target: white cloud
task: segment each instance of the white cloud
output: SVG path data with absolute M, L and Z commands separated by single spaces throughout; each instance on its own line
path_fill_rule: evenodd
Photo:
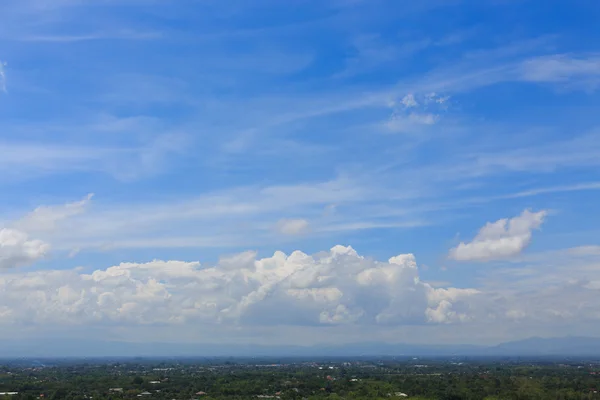
M 600 246 L 596 245 L 589 245 L 587 246 L 581 246 L 572 248 L 568 250 L 568 253 L 577 256 L 600 256 Z
M 431 113 L 412 113 L 405 115 L 394 115 L 385 125 L 388 131 L 395 133 L 418 133 L 423 131 L 429 127 L 436 124 L 441 119 L 439 115 Z
M 409 108 L 413 107 L 417 107 L 419 105 L 415 98 L 413 94 L 407 94 L 401 101 L 401 102 L 405 107 Z
M 161 37 L 163 33 L 156 31 L 151 31 L 147 32 L 127 30 L 119 30 L 121 31 L 107 32 L 99 32 L 71 35 L 27 35 L 17 38 L 18 40 L 28 42 L 43 42 L 66 43 L 101 40 L 141 40 L 156 39 Z
M 78 248 L 74 248 L 69 252 L 67 256 L 68 258 L 72 258 L 76 256 L 80 251 L 80 249 Z
M 309 222 L 304 219 L 286 219 L 278 221 L 277 228 L 280 233 L 287 235 L 297 235 L 305 233 L 309 230 Z
M 522 214 L 511 219 L 501 219 L 495 222 L 486 224 L 478 233 L 472 241 L 467 243 L 462 242 L 456 247 L 450 250 L 449 257 L 458 261 L 487 261 L 508 258 L 520 254 L 530 243 L 533 230 L 539 228 L 542 224 L 547 214 L 546 210 L 534 213 L 529 210 L 525 210 Z
M 434 114 L 430 113 L 420 114 L 416 113 L 412 113 L 410 114 L 409 115 L 409 120 L 416 123 L 426 125 L 432 125 L 436 123 L 439 118 L 439 115 Z
M 494 301 L 493 311 L 497 320 L 507 323 L 519 324 L 520 330 L 529 329 L 539 332 L 544 331 L 552 331 L 554 335 L 587 335 L 586 330 L 597 329 L 600 318 L 597 302 L 600 279 L 600 253 L 595 245 L 571 248 L 535 253 L 517 258 L 511 264 L 485 271 L 480 280 L 482 285 L 481 290 L 488 294 L 487 299 Z
M 445 105 L 443 104 L 447 103 L 450 98 L 450 96 L 438 96 L 436 92 L 431 92 L 425 96 L 425 101 L 424 101 L 426 105 L 433 103 L 440 105 Z
M 452 303 L 446 300 L 442 300 L 435 308 L 428 308 L 426 311 L 428 321 L 436 323 L 442 323 L 463 322 L 468 321 L 469 317 L 465 314 L 458 313 L 452 309 Z
M 36 232 L 53 230 L 57 228 L 57 224 L 66 219 L 83 213 L 94 195 L 89 193 L 86 197 L 79 201 L 63 204 L 65 205 L 45 206 L 38 207 L 33 211 L 18 221 L 14 224 L 17 228 L 27 232 Z
M 72 329 L 117 331 L 127 335 L 134 335 L 137 341 L 151 340 L 138 330 L 149 325 L 169 329 L 168 338 L 176 341 L 186 332 L 207 332 L 232 341 L 231 331 L 250 341 L 256 332 L 301 329 L 314 339 L 302 341 L 314 343 L 335 330 L 343 340 L 364 340 L 364 334 L 386 334 L 388 339 L 394 341 L 394 332 L 403 332 L 403 340 L 410 340 L 417 331 L 431 342 L 446 342 L 451 335 L 455 342 L 464 342 L 464 334 L 470 330 L 489 340 L 505 340 L 526 331 L 536 333 L 561 325 L 565 334 L 581 334 L 582 322 L 599 324 L 600 320 L 596 301 L 600 284 L 597 252 L 593 249 L 568 250 L 537 261 L 537 271 L 511 277 L 508 271 L 493 270 L 488 278 L 493 287 L 485 283 L 479 288 L 434 287 L 420 280 L 416 260 L 412 254 L 402 254 L 387 261 L 378 261 L 363 257 L 350 247 L 336 246 L 328 251 L 310 255 L 297 251 L 288 255 L 278 251 L 271 257 L 259 259 L 254 251 L 223 257 L 213 266 L 193 262 L 156 260 L 146 263 L 123 263 L 109 268 L 88 272 L 81 269 L 26 272 L 7 270 L 0 274 L 0 324 L 42 330 L 47 326 L 68 330 Z M 193 341 L 206 341 L 208 336 L 196 336 Z
M 32 264 L 48 255 L 51 248 L 48 238 L 52 238 L 64 230 L 70 230 L 70 227 L 61 225 L 67 220 L 84 212 L 93 195 L 89 194 L 80 201 L 60 205 L 46 206 L 40 206 L 24 217 L 0 229 L 0 269 L 14 268 Z M 74 256 L 79 250 L 72 250 L 69 257 Z M 38 239 L 29 239 L 32 234 L 36 235 Z M 49 237 L 44 238 L 44 234 Z
M 567 55 L 552 55 L 535 58 L 527 61 L 522 66 L 523 80 L 538 82 L 563 82 L 575 78 L 579 78 L 600 77 L 600 56 L 578 57 L 574 57 Z
M 64 324 L 68 325 L 137 324 L 231 324 L 253 326 L 276 324 L 309 326 L 349 324 L 368 325 L 392 325 L 460 322 L 469 312 L 465 300 L 480 293 L 471 289 L 435 289 L 419 280 L 416 260 L 411 253 L 391 258 L 388 262 L 379 262 L 359 256 L 351 247 L 336 246 L 329 251 L 310 256 L 297 250 L 289 255 L 277 251 L 272 257 L 257 259 L 254 251 L 222 258 L 216 266 L 201 266 L 199 262 L 165 261 L 156 260 L 148 263 L 124 263 L 102 270 L 84 273 L 79 270 L 40 271 L 25 273 L 6 273 L 0 275 L 0 302 L 7 309 L 0 316 L 2 323 Z
M 372 205 L 383 201 L 387 202 L 395 197 L 390 189 L 382 187 L 373 182 L 362 181 L 359 175 L 351 179 L 345 177 L 319 182 L 308 182 L 291 185 L 233 187 L 226 190 L 204 193 L 196 197 L 173 197 L 164 201 L 123 204 L 107 204 L 101 199 L 90 208 L 87 200 L 67 209 L 72 211 L 67 219 L 59 223 L 47 222 L 58 226 L 52 232 L 38 228 L 39 238 L 51 242 L 55 249 L 68 252 L 75 248 L 82 251 L 95 250 L 149 248 L 205 248 L 209 247 L 233 249 L 262 247 L 267 243 L 274 245 L 287 241 L 286 235 L 295 235 L 308 232 L 323 236 L 338 232 L 385 228 L 405 229 L 427 223 L 411 214 L 398 214 L 398 207 L 383 212 Z M 13 225 L 18 229 L 30 228 L 40 222 L 27 222 L 29 218 L 25 218 L 23 222 Z M 323 209 L 332 204 L 339 205 L 336 212 L 323 216 Z M 310 218 L 288 219 L 289 215 L 311 216 Z M 62 206 L 49 208 L 54 212 L 63 211 Z M 411 194 L 403 192 L 403 199 Z
M 48 175 L 66 173 L 106 173 L 120 180 L 128 181 L 158 174 L 168 169 L 174 155 L 183 155 L 190 146 L 189 135 L 181 128 L 168 127 L 161 119 L 141 116 L 118 118 L 111 115 L 83 115 L 70 119 L 54 121 L 28 122 L 0 121 L 0 129 L 4 134 L 0 141 L 0 151 L 4 155 L 0 160 L 0 167 L 3 171 L 0 181 L 22 181 Z M 31 140 L 32 136 L 39 137 L 38 132 L 48 132 L 42 139 Z M 79 141 L 72 140 L 82 131 L 86 132 Z M 127 138 L 120 143 L 116 138 Z
M 0 230 L 0 269 L 14 268 L 31 264 L 43 258 L 50 251 L 50 246 L 46 243 L 40 240 L 30 240 L 26 233 L 16 230 L 4 228 Z
M 420 131 L 427 127 L 435 124 L 440 120 L 442 112 L 447 110 L 447 102 L 449 97 L 441 96 L 434 92 L 424 95 L 417 95 L 410 93 L 404 96 L 398 103 L 392 102 L 391 106 L 393 110 L 391 118 L 387 121 L 386 126 L 391 132 L 415 132 Z
M 446 109 L 446 102 L 447 104 L 451 96 L 442 96 L 435 92 L 431 92 L 426 94 L 416 94 L 410 93 L 406 95 L 400 100 L 400 104 L 392 103 L 392 107 L 398 105 L 400 109 L 408 110 L 413 109 L 422 110 L 437 110 L 441 111 Z M 394 112 L 399 113 L 398 109 Z M 412 110 L 411 113 L 416 112 Z

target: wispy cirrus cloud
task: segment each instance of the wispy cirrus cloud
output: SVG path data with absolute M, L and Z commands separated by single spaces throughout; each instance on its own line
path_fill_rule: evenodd
M 66 119 L 60 115 L 48 120 L 17 121 L 8 118 L 1 123 L 0 148 L 6 155 L 0 162 L 0 166 L 5 172 L 0 180 L 15 182 L 74 173 L 93 173 L 106 174 L 122 181 L 129 181 L 164 173 L 175 158 L 184 156 L 191 140 L 189 132 L 193 127 L 176 124 L 167 124 L 161 119 L 144 115 L 116 116 L 112 113 L 105 113 L 82 113 L 76 117 Z
M 159 202 L 154 201 L 132 204 L 111 204 L 100 198 L 92 209 L 88 209 L 90 198 L 58 206 L 41 206 L 13 225 L 28 232 L 35 232 L 38 238 L 49 241 L 59 251 L 70 251 L 76 248 L 81 252 L 113 249 L 160 248 L 260 248 L 266 243 L 283 243 L 295 240 L 323 237 L 332 233 L 355 232 L 372 229 L 407 229 L 425 224 L 427 218 L 417 215 L 418 210 L 408 203 L 399 203 L 396 207 L 383 212 L 373 205 L 399 195 L 370 183 L 344 177 L 328 181 L 288 185 L 256 186 L 244 186 L 206 193 L 193 198 L 174 196 Z M 323 217 L 324 212 L 333 203 L 342 208 L 332 215 Z M 405 213 L 397 213 L 400 206 L 409 208 Z
M 287 235 L 297 235 L 302 234 L 307 232 L 309 228 L 309 222 L 304 219 L 285 219 L 277 222 L 277 228 L 280 233 Z
M 91 192 L 81 200 L 60 205 L 46 206 L 39 206 L 25 216 L 11 225 L 21 230 L 30 233 L 35 232 L 52 231 L 58 228 L 56 226 L 66 219 L 82 214 L 85 211 L 92 199 L 93 195 Z
M 118 30 L 114 32 L 99 32 L 86 34 L 82 33 L 74 34 L 65 34 L 61 35 L 53 34 L 45 35 L 41 34 L 31 35 L 25 35 L 14 39 L 25 42 L 56 43 L 72 43 L 88 41 L 111 40 L 142 40 L 157 39 L 163 37 L 162 32 L 152 32 L 120 31 Z
M 169 139 L 159 139 L 145 146 L 133 147 L 115 147 L 81 146 L 62 144 L 44 144 L 37 142 L 0 143 L 0 148 L 7 156 L 0 159 L 0 166 L 6 170 L 3 179 L 9 181 L 15 181 L 30 180 L 40 176 L 78 172 L 83 171 L 108 174 L 120 180 L 133 180 L 164 171 L 165 159 L 170 154 L 180 152 L 180 147 L 175 147 L 177 142 Z
M 586 90 L 590 90 L 596 88 L 600 82 L 600 56 L 596 54 L 580 55 L 558 54 L 556 55 L 543 56 L 526 61 L 521 65 L 522 76 L 524 80 L 534 82 L 560 83 Z

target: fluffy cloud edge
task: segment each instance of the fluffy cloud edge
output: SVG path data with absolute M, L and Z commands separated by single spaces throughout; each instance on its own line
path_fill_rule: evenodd
M 26 233 L 15 229 L 2 228 L 0 231 L 0 270 L 15 268 L 32 264 L 37 261 L 42 259 L 50 252 L 50 245 L 42 240 L 34 239 L 30 239 Z
M 506 218 L 500 219 L 494 222 L 489 222 L 481 228 L 472 241 L 468 242 L 463 242 L 449 251 L 449 258 L 458 261 L 474 262 L 476 261 L 485 262 L 510 258 L 518 255 L 530 245 L 533 231 L 540 228 L 548 214 L 546 210 L 536 212 L 526 209 L 520 215 L 510 219 Z
M 297 250 L 288 255 L 278 251 L 271 257 L 257 259 L 255 251 L 222 258 L 215 266 L 202 266 L 199 262 L 167 261 L 156 260 L 148 263 L 125 263 L 87 273 L 77 270 L 55 270 L 0 274 L 0 322 L 15 325 L 30 324 L 87 325 L 180 325 L 193 324 L 239 326 L 267 326 L 271 325 L 324 326 L 351 324 L 366 326 L 377 325 L 389 326 L 460 323 L 470 320 L 470 307 L 465 300 L 480 294 L 476 289 L 434 288 L 420 280 L 416 260 L 413 254 L 402 254 L 384 262 L 372 260 L 361 256 L 351 247 L 335 246 L 328 251 L 310 255 Z

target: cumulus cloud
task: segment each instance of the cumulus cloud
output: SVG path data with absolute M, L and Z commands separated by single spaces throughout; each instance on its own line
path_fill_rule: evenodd
M 478 233 L 472 241 L 467 243 L 462 242 L 456 247 L 450 250 L 449 257 L 458 261 L 487 261 L 507 258 L 518 255 L 530 244 L 533 230 L 540 228 L 547 214 L 546 211 L 533 212 L 526 210 L 520 215 L 510 219 L 501 219 L 495 222 L 488 222 Z
M 285 219 L 279 221 L 277 225 L 277 230 L 281 233 L 287 235 L 297 235 L 302 234 L 307 232 L 309 228 L 309 222 L 304 219 Z
M 46 243 L 40 240 L 33 240 L 29 239 L 26 233 L 17 230 L 9 229 L 0 229 L 0 269 L 5 269 L 18 267 L 28 265 L 44 257 L 49 252 L 50 246 Z
M 272 257 L 257 259 L 255 251 L 224 257 L 214 266 L 203 266 L 197 262 L 169 261 L 154 261 L 147 263 L 125 263 L 87 273 L 76 270 L 42 271 L 0 274 L 0 303 L 6 307 L 0 317 L 1 323 L 28 324 L 45 323 L 74 325 L 79 324 L 228 324 L 262 326 L 272 324 L 285 325 L 325 326 L 345 324 L 379 324 L 392 325 L 460 322 L 469 319 L 469 299 L 480 294 L 475 289 L 437 289 L 420 281 L 415 257 L 411 254 L 404 254 L 382 262 L 361 257 L 352 247 L 336 246 L 329 250 L 312 256 L 299 251 L 287 255 L 276 251 Z

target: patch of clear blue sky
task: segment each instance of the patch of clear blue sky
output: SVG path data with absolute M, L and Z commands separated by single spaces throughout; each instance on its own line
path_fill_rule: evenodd
M 351 244 L 365 254 L 381 258 L 412 251 L 430 269 L 422 272 L 425 277 L 437 278 L 448 248 L 455 244 L 457 232 L 464 241 L 486 222 L 519 214 L 524 208 L 562 210 L 551 218 L 535 250 L 562 245 L 552 236 L 593 228 L 598 221 L 597 191 L 570 192 L 488 201 L 465 207 L 467 199 L 492 197 L 513 192 L 599 180 L 595 166 L 550 160 L 545 166 L 491 167 L 492 171 L 468 182 L 455 176 L 430 184 L 438 172 L 481 154 L 492 155 L 526 147 L 538 157 L 560 158 L 560 142 L 590 134 L 598 127 L 598 72 L 586 70 L 582 77 L 568 69 L 564 77 L 531 83 L 511 76 L 512 72 L 491 72 L 485 83 L 476 84 L 480 72 L 522 63 L 536 56 L 556 56 L 590 59 L 598 53 L 600 5 L 593 1 L 413 1 L 338 1 L 176 2 L 104 1 L 80 3 L 59 2 L 48 8 L 36 8 L 42 2 L 26 1 L 6 5 L 0 33 L 0 60 L 6 61 L 6 93 L 0 93 L 0 140 L 4 143 L 56 147 L 68 152 L 107 151 L 109 156 L 91 154 L 82 162 L 60 155 L 43 165 L 9 164 L 0 185 L 0 200 L 9 214 L 40 204 L 69 201 L 94 191 L 99 207 L 191 198 L 212 191 L 247 185 L 267 186 L 333 180 L 342 175 L 361 175 L 361 181 L 420 193 L 403 202 L 391 201 L 386 206 L 411 209 L 430 204 L 432 211 L 411 211 L 425 226 L 333 232 L 325 236 L 301 237 L 282 244 L 263 243 L 253 246 L 265 254 L 277 249 L 315 252 L 338 243 Z M 384 127 L 393 111 L 385 102 L 425 88 L 430 82 L 451 81 L 437 86 L 438 94 L 450 97 L 448 109 L 439 112 L 440 121 L 432 126 L 409 126 L 406 132 L 390 133 Z M 164 258 L 215 260 L 219 254 L 246 249 L 226 245 L 222 248 L 127 249 L 97 254 L 82 252 L 71 261 L 53 260 L 50 265 L 74 265 L 83 261 L 98 267 L 124 260 Z M 457 268 L 451 277 L 457 285 L 470 285 L 471 270 Z M 305 209 L 278 217 L 306 217 Z M 587 147 L 571 146 L 566 152 L 580 152 Z M 378 97 L 377 101 L 360 103 L 370 96 Z M 465 80 L 460 84 L 451 83 L 458 76 Z

